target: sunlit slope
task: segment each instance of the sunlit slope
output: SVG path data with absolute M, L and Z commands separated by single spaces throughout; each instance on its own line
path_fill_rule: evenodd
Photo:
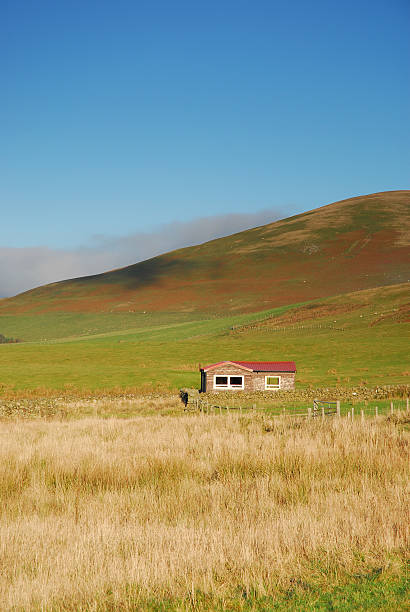
M 362 196 L 331 204 L 293 217 L 196 246 L 178 250 L 128 267 L 93 276 L 69 280 L 41 287 L 0 302 L 0 313 L 57 312 L 172 312 L 240 312 L 264 310 L 272 307 L 381 286 L 405 282 L 410 278 L 410 191 L 393 191 Z

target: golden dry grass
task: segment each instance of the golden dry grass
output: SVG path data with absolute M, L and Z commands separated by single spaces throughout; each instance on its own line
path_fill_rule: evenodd
M 190 596 L 193 603 L 197 590 L 218 597 L 228 597 L 240 590 L 270 596 L 292 584 L 336 584 L 354 575 L 374 571 L 400 575 L 408 547 L 408 511 L 406 494 L 408 461 L 408 434 L 384 419 L 352 422 L 344 418 L 323 423 L 297 423 L 279 419 L 268 421 L 263 416 L 195 416 L 141 417 L 130 420 L 88 419 L 70 422 L 4 422 L 0 424 L 0 593 L 1 609 L 84 610 L 109 609 L 103 605 L 109 592 L 112 610 L 136 610 L 137 602 Z

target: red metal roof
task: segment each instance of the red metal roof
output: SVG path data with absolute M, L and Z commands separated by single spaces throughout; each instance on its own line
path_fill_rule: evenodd
M 296 372 L 296 367 L 295 362 L 291 361 L 282 362 L 274 361 L 276 362 L 260 361 L 222 361 L 217 363 L 211 364 L 203 367 L 202 370 L 206 371 L 220 365 L 225 364 L 232 364 L 237 365 L 248 370 L 258 372 Z

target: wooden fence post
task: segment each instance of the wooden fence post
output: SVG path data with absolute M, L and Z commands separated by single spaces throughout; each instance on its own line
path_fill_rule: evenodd
M 311 418 L 312 416 L 312 409 L 309 405 L 308 410 L 308 417 Z
M 361 420 L 363 423 L 365 419 L 364 416 L 364 411 L 362 408 L 361 413 Z
M 378 416 L 378 406 L 375 406 L 375 418 L 379 417 Z
M 353 422 L 354 418 L 354 406 L 352 406 L 351 414 L 352 420 Z
M 324 421 L 325 417 L 325 410 L 323 404 L 322 406 L 322 410 L 321 408 L 322 416 L 322 421 Z
M 393 400 L 392 402 L 391 400 L 390 405 L 390 411 L 392 415 L 394 412 Z
M 337 403 L 337 416 L 339 417 L 341 416 L 340 407 L 340 400 L 337 400 L 336 405 Z

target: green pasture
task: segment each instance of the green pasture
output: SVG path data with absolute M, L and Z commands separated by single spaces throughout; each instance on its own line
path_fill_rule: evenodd
M 236 597 L 215 598 L 197 591 L 185 599 L 147 600 L 143 601 L 138 597 L 133 598 L 132 586 L 129 590 L 129 600 L 135 604 L 135 609 L 143 609 L 149 612 L 215 612 L 321 612 L 384 611 L 393 609 L 399 612 L 408 610 L 408 594 L 409 582 L 405 569 L 400 577 L 380 577 L 377 571 L 353 577 L 348 582 L 323 588 L 312 582 L 301 582 L 286 591 L 280 589 L 275 597 L 258 595 L 257 593 L 248 593 L 246 588 L 239 589 Z M 101 608 L 109 610 L 115 608 L 115 602 L 109 591 L 102 601 L 98 602 Z M 316 568 L 322 570 L 324 576 L 328 572 L 327 568 Z
M 201 313 L 175 313 L 138 312 L 126 313 L 57 313 L 22 315 L 0 315 L 0 333 L 8 337 L 17 338 L 25 342 L 38 341 L 46 341 L 64 338 L 85 338 L 99 334 L 116 333 L 137 329 L 150 329 L 157 326 L 174 325 L 204 318 L 209 318 L 209 315 L 201 315 Z
M 21 336 L 26 329 L 26 338 L 37 338 L 37 341 L 0 345 L 0 385 L 18 389 L 49 388 L 103 389 L 141 387 L 160 389 L 176 389 L 180 387 L 197 387 L 199 383 L 198 365 L 223 360 L 294 360 L 298 366 L 297 385 L 301 387 L 313 387 L 401 384 L 408 382 L 410 368 L 408 360 L 408 324 L 388 319 L 379 324 L 371 325 L 382 312 L 389 314 L 403 298 L 402 293 L 393 292 L 389 299 L 383 292 L 353 312 L 305 321 L 300 324 L 276 328 L 254 325 L 259 321 L 280 316 L 292 306 L 252 314 L 196 320 L 186 320 L 187 314 L 160 313 L 144 315 L 126 314 L 9 316 L 0 316 L 1 332 L 8 336 Z M 41 340 L 46 330 L 53 339 Z M 346 301 L 346 295 L 334 300 Z
M 105 313 L 58 313 L 19 315 L 0 315 L 0 333 L 7 337 L 17 338 L 24 342 L 48 342 L 54 340 L 74 340 L 93 338 L 97 336 L 120 335 L 124 333 L 128 335 L 148 332 L 150 335 L 157 330 L 173 329 L 172 334 L 176 336 L 180 325 L 187 325 L 186 329 L 188 333 L 191 328 L 203 321 L 207 332 L 217 329 L 224 329 L 228 326 L 244 324 L 273 315 L 278 316 L 287 310 L 298 305 L 290 305 L 255 313 L 224 317 L 217 313 L 159 312 Z

